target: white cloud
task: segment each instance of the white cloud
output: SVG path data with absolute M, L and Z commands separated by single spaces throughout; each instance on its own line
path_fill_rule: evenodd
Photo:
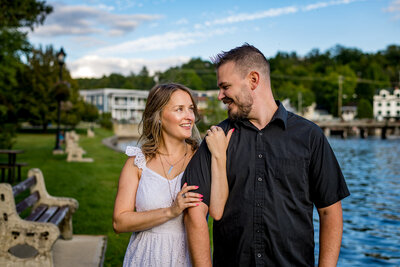
M 112 73 L 120 73 L 127 76 L 130 72 L 138 73 L 145 65 L 152 76 L 157 71 L 164 71 L 171 67 L 181 65 L 189 61 L 191 57 L 180 57 L 166 58 L 154 60 L 150 60 L 139 58 L 133 58 L 129 59 L 123 58 L 109 57 L 105 58 L 97 56 L 86 56 L 74 61 L 68 65 L 68 67 L 73 78 L 94 77 L 101 77 L 104 75 L 108 75 Z
M 74 43 L 78 43 L 81 46 L 90 48 L 102 46 L 108 44 L 108 43 L 102 40 L 89 36 L 75 36 L 71 39 Z
M 100 9 L 108 11 L 112 11 L 116 8 L 114 6 L 110 6 L 103 4 L 99 4 L 97 7 Z
M 43 26 L 39 26 L 32 35 L 47 37 L 65 35 L 85 35 L 97 33 L 109 34 L 113 36 L 126 34 L 135 30 L 137 26 L 143 23 L 160 19 L 161 15 L 135 14 L 116 14 L 110 13 L 111 7 L 105 6 L 101 8 L 82 5 L 77 5 L 71 6 L 59 4 L 55 4 L 53 13 L 48 16 Z
M 179 20 L 174 23 L 174 24 L 179 25 L 185 25 L 189 23 L 189 21 L 185 18 L 183 18 Z
M 125 56 L 132 53 L 132 51 L 137 52 L 176 49 L 174 48 L 185 46 L 192 44 L 197 43 L 210 37 L 216 35 L 221 35 L 234 32 L 237 29 L 233 28 L 220 28 L 222 29 L 217 29 L 205 31 L 183 32 L 169 32 L 162 34 L 145 37 L 115 45 L 98 49 L 98 50 L 93 52 L 94 54 L 99 55 L 116 55 Z
M 306 12 L 312 10 L 323 8 L 335 5 L 340 5 L 349 4 L 353 2 L 363 1 L 365 0 L 333 0 L 335 1 L 319 2 L 301 7 L 294 6 L 290 6 L 279 8 L 273 8 L 266 10 L 253 13 L 241 13 L 228 16 L 227 17 L 210 21 L 207 21 L 203 24 L 196 24 L 194 29 L 200 29 L 205 27 L 203 26 L 207 26 L 207 27 L 215 25 L 231 24 L 236 23 L 247 21 L 251 21 L 255 20 L 281 16 L 291 14 L 297 13 L 300 11 Z
M 384 10 L 385 12 L 392 13 L 393 15 L 393 19 L 397 20 L 400 19 L 400 0 L 395 0 L 390 3 L 389 7 Z
M 353 2 L 361 1 L 359 0 L 338 0 L 336 1 L 323 2 L 319 2 L 312 4 L 308 5 L 302 8 L 303 11 L 308 11 L 323 8 L 330 6 L 336 5 L 349 4 Z
M 296 13 L 298 10 L 298 8 L 294 6 L 287 6 L 289 7 L 279 8 L 275 8 L 263 11 L 250 14 L 248 13 L 242 13 L 234 15 L 229 16 L 225 18 L 219 19 L 213 21 L 209 21 L 205 22 L 205 26 L 209 26 L 221 24 L 228 24 L 246 21 L 250 21 L 269 17 L 274 17 L 292 13 Z

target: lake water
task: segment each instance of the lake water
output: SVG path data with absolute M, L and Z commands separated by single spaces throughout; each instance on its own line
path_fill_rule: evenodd
M 337 157 L 349 188 L 351 195 L 342 201 L 344 224 L 344 230 L 338 266 L 400 266 L 400 139 L 381 140 L 376 138 L 366 139 L 346 139 L 348 140 L 330 138 L 329 141 Z M 318 249 L 318 216 L 315 210 L 314 217 L 316 246 Z M 319 254 L 316 250 L 316 259 Z
M 351 195 L 342 201 L 344 224 L 344 230 L 338 266 L 400 266 L 400 139 L 394 139 L 382 140 L 377 138 L 359 139 L 342 139 L 330 138 L 329 141 L 338 159 L 350 191 Z M 314 216 L 316 252 L 316 261 L 318 257 L 318 234 L 319 228 L 318 215 L 315 209 Z M 123 151 L 128 143 L 121 143 L 120 147 Z M 128 145 L 134 145 L 136 141 L 131 141 Z

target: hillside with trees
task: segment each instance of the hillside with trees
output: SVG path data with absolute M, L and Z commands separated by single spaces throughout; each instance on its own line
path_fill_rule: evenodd
M 338 97 L 338 88 L 342 85 L 343 105 L 349 104 L 358 105 L 360 117 L 372 117 L 372 102 L 375 91 L 379 88 L 392 88 L 400 85 L 400 45 L 390 45 L 386 49 L 373 53 L 365 53 L 356 48 L 348 48 L 338 45 L 324 52 L 314 49 L 304 56 L 300 56 L 293 52 L 279 52 L 273 57 L 269 59 L 271 67 L 271 77 L 272 89 L 276 98 L 281 100 L 286 98 L 290 99 L 293 106 L 298 107 L 300 98 L 303 109 L 316 101 L 318 108 L 327 110 L 332 114 L 337 115 Z M 120 74 L 112 74 L 101 78 L 77 79 L 78 87 L 82 89 L 107 88 L 122 88 L 148 90 L 156 83 L 175 82 L 181 83 L 195 90 L 217 90 L 214 65 L 210 61 L 194 58 L 187 63 L 180 66 L 172 67 L 163 72 L 157 72 L 151 76 L 145 66 L 142 71 L 136 75 L 132 73 L 126 77 Z

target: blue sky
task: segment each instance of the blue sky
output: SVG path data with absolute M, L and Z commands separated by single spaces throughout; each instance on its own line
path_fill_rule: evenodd
M 316 47 L 323 52 L 337 44 L 358 48 L 365 52 L 376 52 L 384 49 L 391 44 L 400 45 L 400 0 L 306 0 L 302 1 L 288 0 L 274 1 L 204 0 L 200 1 L 178 0 L 73 0 L 69 1 L 46 1 L 55 8 L 43 25 L 36 28 L 28 37 L 35 46 L 53 45 L 57 51 L 62 45 L 67 54 L 66 63 L 73 77 L 100 77 L 114 72 L 123 74 L 136 73 L 145 65 L 152 72 L 179 65 L 195 57 L 207 59 L 223 50 L 227 50 L 247 42 L 257 47 L 268 57 L 272 57 L 279 51 L 290 52 L 294 51 L 301 55 L 305 55 Z

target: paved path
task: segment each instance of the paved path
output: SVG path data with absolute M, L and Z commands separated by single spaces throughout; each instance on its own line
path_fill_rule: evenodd
M 71 267 L 69 266 L 78 267 L 102 267 L 105 255 L 107 240 L 105 236 L 83 235 L 74 235 L 72 240 L 68 240 L 58 239 L 54 245 L 53 249 L 54 265 L 56 267 Z

